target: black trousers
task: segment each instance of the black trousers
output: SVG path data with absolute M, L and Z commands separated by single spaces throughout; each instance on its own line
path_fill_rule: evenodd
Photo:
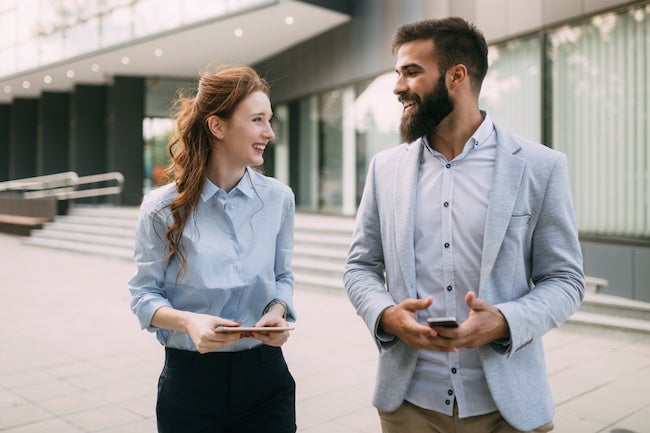
M 280 348 L 262 345 L 249 350 L 238 352 L 200 354 L 195 352 L 166 348 L 165 365 L 159 379 L 156 413 L 159 433 L 296 433 L 295 402 L 295 382 L 288 369 Z

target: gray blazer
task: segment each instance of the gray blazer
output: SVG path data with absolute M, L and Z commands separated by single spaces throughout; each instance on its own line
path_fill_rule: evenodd
M 487 212 L 478 296 L 501 310 L 510 325 L 511 339 L 505 346 L 493 342 L 478 349 L 491 394 L 502 416 L 515 428 L 528 432 L 553 420 L 554 408 L 546 373 L 542 336 L 551 329 L 557 327 L 576 311 L 584 296 L 584 277 L 581 252 L 570 191 L 566 157 L 559 152 L 517 136 L 495 125 L 497 144 L 493 184 Z M 349 298 L 375 339 L 380 351 L 376 386 L 373 404 L 383 411 L 395 411 L 402 403 L 415 368 L 417 352 L 398 339 L 386 343 L 377 337 L 378 322 L 383 310 L 408 298 L 416 298 L 414 235 L 415 200 L 420 156 L 423 146 L 420 139 L 379 153 L 371 160 L 346 266 L 344 281 Z

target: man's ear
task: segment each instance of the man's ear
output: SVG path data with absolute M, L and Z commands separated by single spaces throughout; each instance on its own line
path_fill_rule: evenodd
M 209 117 L 208 121 L 208 125 L 209 129 L 213 136 L 219 140 L 223 140 L 224 136 L 224 124 L 223 120 L 218 116 L 214 115 Z
M 465 65 L 461 64 L 457 64 L 449 69 L 449 78 L 450 84 L 449 82 L 450 89 L 456 88 L 463 84 L 468 78 L 467 75 L 467 69 Z

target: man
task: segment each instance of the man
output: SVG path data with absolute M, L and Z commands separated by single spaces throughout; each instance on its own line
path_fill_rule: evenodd
M 380 351 L 376 389 L 373 402 L 378 409 L 384 433 L 433 432 L 488 432 L 551 431 L 554 409 L 545 369 L 542 336 L 574 313 L 584 297 L 584 276 L 565 156 L 542 145 L 518 137 L 496 125 L 478 106 L 479 91 L 487 70 L 487 46 L 481 31 L 458 17 L 404 24 L 393 38 L 393 52 L 397 52 L 395 93 L 404 107 L 400 130 L 404 144 L 376 154 L 370 164 L 344 276 L 348 296 L 374 337 Z M 428 327 L 428 317 L 455 316 L 458 328 Z

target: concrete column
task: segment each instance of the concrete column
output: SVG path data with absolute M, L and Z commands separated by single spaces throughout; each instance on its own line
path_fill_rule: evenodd
M 10 133 L 11 104 L 0 104 L 0 181 L 10 180 L 9 175 L 9 169 L 10 151 L 9 153 Z
M 143 156 L 144 141 L 143 136 L 143 121 L 145 113 L 145 79 L 141 77 L 126 77 L 118 76 L 113 78 L 113 85 L 108 88 L 108 113 L 107 134 L 108 140 L 107 153 L 108 171 L 118 171 L 124 175 L 125 183 L 120 204 L 139 205 L 142 197 L 144 175 Z
M 81 176 L 103 173 L 107 171 L 106 130 L 106 98 L 107 92 L 105 86 L 89 85 L 77 85 L 71 98 L 71 108 L 70 115 L 71 119 L 70 142 L 70 169 L 77 172 Z
M 39 175 L 53 174 L 70 170 L 70 154 L 69 150 L 70 138 L 70 94 L 59 92 L 45 92 L 41 95 L 39 110 L 39 129 L 37 151 L 37 170 Z
M 11 112 L 9 146 L 9 174 L 11 179 L 18 179 L 28 177 L 37 176 L 36 163 L 37 133 L 38 121 L 38 99 L 17 98 L 13 100 Z

